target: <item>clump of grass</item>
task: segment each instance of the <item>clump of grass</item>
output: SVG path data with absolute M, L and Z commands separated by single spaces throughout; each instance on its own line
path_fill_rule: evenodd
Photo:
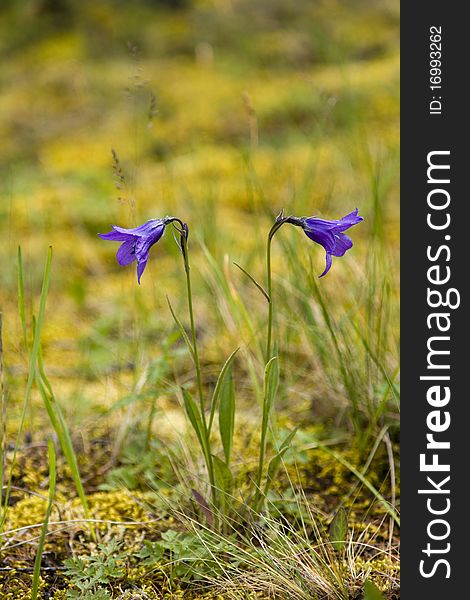
M 52 249 L 50 248 L 48 254 L 45 267 L 39 306 L 38 316 L 35 322 L 33 341 L 29 359 L 29 367 L 22 412 L 13 452 L 13 457 L 11 463 L 10 474 L 7 482 L 3 500 L 2 513 L 0 520 L 0 532 L 5 522 L 8 507 L 14 467 L 16 463 L 17 453 L 25 422 L 29 407 L 32 389 L 34 384 L 39 353 L 40 351 L 40 339 L 42 328 L 44 323 L 46 302 L 49 284 L 52 255 Z M 22 267 L 19 266 L 19 291 L 20 315 L 24 316 L 24 291 L 22 287 L 23 278 L 22 273 Z M 18 255 L 19 265 L 21 264 L 21 251 L 19 248 Z M 25 331 L 25 325 L 23 325 L 23 331 Z
M 10 474 L 4 490 L 0 530 L 2 530 L 6 520 L 18 449 L 24 426 L 34 383 L 36 383 L 44 403 L 45 408 L 70 468 L 75 485 L 87 519 L 91 516 L 88 508 L 88 504 L 79 470 L 76 456 L 69 431 L 59 406 L 54 397 L 51 385 L 46 375 L 42 358 L 40 337 L 45 319 L 46 303 L 50 280 L 52 256 L 52 248 L 49 248 L 45 266 L 39 306 L 38 317 L 32 319 L 34 335 L 31 349 L 29 349 L 26 318 L 23 265 L 21 249 L 19 246 L 18 251 L 18 298 L 19 312 L 25 348 L 29 356 L 29 367 L 24 402 L 10 466 Z M 53 462 L 55 474 L 55 455 L 51 449 L 48 457 Z M 90 532 L 94 537 L 94 525 L 90 523 Z
M 49 439 L 48 444 L 49 480 L 49 491 L 47 507 L 42 528 L 40 533 L 34 566 L 32 586 L 31 596 L 31 600 L 36 600 L 38 596 L 40 578 L 41 562 L 46 537 L 48 529 L 49 521 L 52 511 L 56 488 L 56 456 L 53 441 Z
M 225 598 L 251 597 L 249 594 L 286 599 L 350 600 L 364 585 L 364 591 L 369 594 L 373 590 L 382 597 L 375 584 L 367 581 L 372 568 L 361 558 L 365 552 L 371 557 L 369 564 L 373 564 L 374 557 L 393 564 L 397 557 L 362 541 L 361 536 L 355 540 L 345 520 L 341 528 L 329 534 L 318 525 L 318 520 L 305 496 L 301 493 L 296 497 L 298 521 L 295 525 L 284 519 L 276 506 L 268 504 L 268 511 L 261 514 L 252 515 L 251 525 L 233 527 L 234 521 L 230 522 L 231 535 L 223 534 L 189 516 L 187 512 L 175 512 L 175 519 L 184 525 L 184 531 L 173 535 L 175 553 L 165 555 L 165 543 L 147 544 L 143 552 L 148 565 L 159 564 L 181 572 L 186 580 L 190 590 L 209 589 Z M 383 588 L 396 587 L 396 581 L 385 572 L 382 580 L 375 580 Z

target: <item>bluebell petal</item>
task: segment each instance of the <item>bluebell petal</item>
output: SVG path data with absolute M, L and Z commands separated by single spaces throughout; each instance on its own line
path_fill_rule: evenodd
M 335 244 L 333 250 L 331 250 L 331 254 L 339 257 L 344 255 L 346 251 L 350 249 L 353 245 L 352 240 L 347 235 L 343 233 L 338 233 L 340 234 L 335 234 Z
M 326 265 L 325 269 L 319 277 L 322 277 L 327 274 L 330 269 L 332 265 L 332 258 L 331 254 L 327 252 L 326 255 Z
M 341 218 L 340 220 L 325 220 L 314 217 L 308 217 L 303 219 L 305 226 L 310 229 L 316 229 L 327 230 L 334 229 L 341 232 L 363 221 L 363 217 L 359 216 L 357 207 L 355 210 Z
M 125 266 L 133 262 L 136 258 L 136 254 L 135 249 L 136 243 L 135 239 L 131 239 L 122 243 L 117 252 L 116 257 L 118 262 L 121 266 Z
M 342 218 L 338 223 L 338 231 L 342 232 L 351 227 L 357 224 L 362 221 L 364 217 L 358 216 L 358 210 L 357 208 L 347 215 Z
M 325 220 L 314 217 L 304 218 L 304 223 L 308 228 L 313 229 L 321 228 L 322 230 L 326 230 L 333 229 L 338 226 L 339 220 Z
M 141 237 L 145 237 L 152 233 L 156 229 L 164 229 L 164 223 L 162 219 L 152 219 L 141 225 L 137 227 L 128 229 L 117 226 L 113 226 L 113 229 L 118 232 L 127 235 L 131 235 Z
M 149 251 L 152 246 L 159 241 L 163 234 L 165 229 L 164 225 L 159 225 L 161 226 L 156 227 L 145 237 L 141 237 L 136 239 L 136 257 L 139 262 L 145 260 L 145 262 L 148 258 Z
M 327 252 L 332 252 L 336 244 L 336 240 L 334 232 L 330 229 L 324 229 L 320 227 L 313 229 L 305 229 L 305 234 L 313 241 L 323 246 Z
M 133 238 L 133 236 L 129 234 L 120 232 L 113 230 L 113 231 L 103 234 L 98 234 L 99 237 L 105 240 L 112 241 L 125 241 Z
M 148 258 L 148 254 L 147 257 L 145 260 L 141 261 L 138 262 L 137 267 L 137 271 L 138 283 L 140 284 L 141 277 L 145 269 L 147 262 Z

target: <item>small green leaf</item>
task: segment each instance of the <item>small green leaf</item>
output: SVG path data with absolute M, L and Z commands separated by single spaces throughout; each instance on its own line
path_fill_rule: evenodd
M 261 433 L 260 448 L 256 486 L 256 494 L 254 502 L 254 506 L 255 510 L 259 510 L 260 506 L 264 499 L 264 495 L 261 488 L 262 474 L 264 469 L 267 441 L 267 435 L 271 412 L 273 407 L 279 382 L 279 368 L 277 356 L 273 356 L 266 365 L 264 375 L 264 389 L 262 414 Z M 265 491 L 269 488 L 268 481 L 265 487 Z
M 143 565 L 153 565 L 159 561 L 163 557 L 165 549 L 160 542 L 153 542 L 144 540 L 144 545 L 136 555 L 140 560 Z
M 364 584 L 363 590 L 364 592 L 364 596 L 363 600 L 384 600 L 384 596 L 382 594 L 375 585 L 370 580 L 366 580 Z
M 253 276 L 240 265 L 238 263 L 234 262 L 233 264 L 243 272 L 257 288 L 264 296 L 268 302 L 270 302 L 270 298 L 268 294 L 264 288 L 257 282 Z
M 215 473 L 216 482 L 220 492 L 219 496 L 221 505 L 220 507 L 223 513 L 227 514 L 227 505 L 230 501 L 233 491 L 234 481 L 232 473 L 227 464 L 226 464 L 216 456 L 212 455 Z
M 273 407 L 279 383 L 279 363 L 278 359 L 275 355 L 269 361 L 266 366 L 265 371 L 264 386 L 265 384 L 265 402 L 266 416 L 269 416 Z
M 200 412 L 190 392 L 183 388 L 183 398 L 186 412 L 191 424 L 192 425 L 197 436 L 203 453 L 207 456 L 207 443 L 204 425 Z
M 214 390 L 211 402 L 211 408 L 209 420 L 208 429 L 209 435 L 211 431 L 216 409 L 218 404 L 223 385 L 226 377 L 232 373 L 228 373 L 230 372 L 233 361 L 239 349 L 237 347 L 227 359 L 224 364 L 219 374 Z
M 233 439 L 235 418 L 235 393 L 233 375 L 231 365 L 227 370 L 220 391 L 219 425 L 219 429 L 227 465 L 230 463 L 231 451 Z
M 297 426 L 294 430 L 289 433 L 281 444 L 279 448 L 278 453 L 283 455 L 289 448 L 293 439 L 297 432 L 298 428 Z
M 228 494 L 232 494 L 234 482 L 232 473 L 228 465 L 215 455 L 212 455 L 214 463 L 217 484 L 219 488 Z
M 282 443 L 277 453 L 271 460 L 268 467 L 267 475 L 269 479 L 274 479 L 277 473 L 281 463 L 282 458 L 289 447 L 291 442 L 297 431 L 296 429 L 289 433 L 289 434 Z
M 329 530 L 329 534 L 330 540 L 333 546 L 336 550 L 340 551 L 344 548 L 347 533 L 348 525 L 348 521 L 347 514 L 344 508 L 340 506 L 340 508 L 335 515 L 330 525 Z

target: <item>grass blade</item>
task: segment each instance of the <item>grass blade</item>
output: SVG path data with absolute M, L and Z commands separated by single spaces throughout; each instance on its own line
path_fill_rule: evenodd
M 344 508 L 340 507 L 336 513 L 330 525 L 329 530 L 329 537 L 331 542 L 333 546 L 336 550 L 340 551 L 344 548 L 345 544 L 348 527 L 348 519 L 347 514 Z
M 227 369 L 220 388 L 219 428 L 220 434 L 225 456 L 226 464 L 229 465 L 233 440 L 235 419 L 235 392 L 233 375 L 231 364 Z
M 255 510 L 259 510 L 259 505 L 264 497 L 261 490 L 261 485 L 262 475 L 264 468 L 267 440 L 267 433 L 269 424 L 270 416 L 276 395 L 279 382 L 279 368 L 277 356 L 273 356 L 266 365 L 264 375 L 264 390 L 263 407 L 261 431 L 260 447 L 255 500 L 254 505 Z
M 21 246 L 18 246 L 18 308 L 20 320 L 23 336 L 23 341 L 25 349 L 28 349 L 27 336 L 26 316 L 25 305 L 24 282 L 23 268 L 23 264 Z
M 42 556 L 44 548 L 45 538 L 47 533 L 50 516 L 52 511 L 55 494 L 56 484 L 56 456 L 53 442 L 49 439 L 48 444 L 49 480 L 49 491 L 47 508 L 42 528 L 41 529 L 34 566 L 32 586 L 31 596 L 31 600 L 37 600 L 39 587 L 40 572 Z
M 232 262 L 236 267 L 242 271 L 264 296 L 268 302 L 271 302 L 270 298 L 268 294 L 264 288 L 255 280 L 253 276 L 240 265 L 236 262 Z
M 357 326 L 354 326 L 357 333 L 366 351 L 370 357 L 374 362 L 382 374 L 387 384 L 391 394 L 396 402 L 398 408 L 400 404 L 400 391 L 386 371 L 384 367 L 372 350 L 365 337 L 361 332 Z
M 196 362 L 195 358 L 194 349 L 192 344 L 181 322 L 174 311 L 167 295 L 167 300 L 170 311 L 175 322 L 188 348 L 194 363 Z
M 190 422 L 196 434 L 202 450 L 206 458 L 208 457 L 208 447 L 205 428 L 199 409 L 190 392 L 183 388 L 182 390 L 185 410 Z
M 208 426 L 208 431 L 210 435 L 212 427 L 213 421 L 217 407 L 220 394 L 227 374 L 239 349 L 237 347 L 227 359 L 222 368 L 219 374 L 214 391 L 212 396 L 211 405 L 211 409 Z
M 384 597 L 377 587 L 370 580 L 366 580 L 363 587 L 364 595 L 364 600 L 384 600 Z
M 270 461 L 268 465 L 267 471 L 266 480 L 264 491 L 264 497 L 267 493 L 278 472 L 281 465 L 282 459 L 285 453 L 289 448 L 292 440 L 297 432 L 297 428 L 290 432 L 285 439 L 281 444 L 278 451 L 274 457 Z
M 69 466 L 71 473 L 86 519 L 91 520 L 91 516 L 86 495 L 83 486 L 76 456 L 69 431 L 61 410 L 55 399 L 53 394 L 49 395 L 47 390 L 51 390 L 51 387 L 44 372 L 42 361 L 40 363 L 40 378 L 38 374 L 36 382 L 50 420 L 58 439 L 63 453 Z M 93 523 L 90 523 L 90 532 L 95 540 L 96 534 Z
M 265 407 L 263 411 L 268 418 L 273 407 L 279 383 L 279 362 L 276 356 L 270 359 L 265 368 L 265 378 L 264 382 L 265 388 Z
M 46 302 L 49 287 L 50 279 L 52 256 L 52 247 L 49 248 L 44 270 L 38 315 L 34 330 L 33 346 L 30 355 L 28 376 L 19 427 L 16 438 L 10 470 L 10 474 L 5 491 L 4 502 L 4 508 L 0 523 L 0 530 L 2 529 L 5 521 L 8 507 L 13 474 L 16 463 L 17 453 L 23 430 L 32 390 L 35 379 L 36 367 L 38 359 L 39 347 L 41 334 L 44 322 Z
M 182 390 L 185 411 L 194 430 L 198 439 L 206 464 L 210 482 L 213 506 L 213 509 L 216 510 L 218 503 L 212 454 L 211 455 L 210 441 L 204 416 L 200 409 L 197 405 L 189 391 L 183 388 Z M 218 527 L 218 518 L 216 513 L 214 513 L 214 525 Z
M 246 338 L 242 335 L 246 342 L 246 346 L 244 350 L 248 363 L 248 367 L 257 396 L 261 401 L 261 390 L 254 364 L 253 357 L 247 348 L 251 345 L 249 341 L 254 341 L 253 350 L 257 360 L 261 362 L 263 359 L 263 351 L 261 346 L 257 341 L 257 337 L 258 326 L 253 320 L 252 315 L 245 305 L 242 299 L 230 280 L 228 274 L 228 270 L 224 270 L 218 263 L 209 251 L 205 245 L 201 245 L 209 266 L 208 273 L 208 280 L 211 281 L 210 286 L 211 291 L 216 295 L 224 298 L 230 310 L 230 314 L 237 326 L 238 330 L 243 332 L 246 328 L 247 335 Z
M 395 509 L 391 505 L 370 482 L 369 480 L 344 458 L 340 455 L 334 452 L 325 446 L 320 445 L 321 448 L 353 473 L 359 480 L 375 497 L 384 507 L 387 513 L 391 516 L 398 526 L 400 526 L 400 519 Z
M 227 507 L 228 501 L 232 494 L 234 485 L 234 479 L 231 471 L 228 465 L 215 455 L 212 455 L 217 486 L 219 491 L 220 505 L 221 512 L 226 515 L 227 513 Z

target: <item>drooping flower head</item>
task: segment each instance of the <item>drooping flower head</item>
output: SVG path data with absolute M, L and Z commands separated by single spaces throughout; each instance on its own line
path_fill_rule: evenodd
M 110 232 L 103 234 L 98 234 L 103 240 L 122 242 L 116 254 L 117 260 L 120 265 L 124 266 L 136 261 L 137 265 L 137 276 L 139 285 L 148 260 L 150 248 L 161 239 L 164 233 L 166 226 L 172 222 L 177 221 L 186 232 L 187 237 L 187 228 L 180 220 L 175 217 L 166 217 L 162 219 L 152 219 L 137 227 L 128 229 L 113 225 Z
M 349 236 L 343 232 L 362 221 L 364 218 L 358 215 L 358 209 L 356 209 L 339 220 L 325 220 L 314 217 L 281 217 L 284 221 L 301 227 L 309 238 L 324 247 L 326 254 L 326 265 L 324 270 L 320 277 L 323 277 L 331 269 L 333 256 L 341 257 L 354 245 Z

